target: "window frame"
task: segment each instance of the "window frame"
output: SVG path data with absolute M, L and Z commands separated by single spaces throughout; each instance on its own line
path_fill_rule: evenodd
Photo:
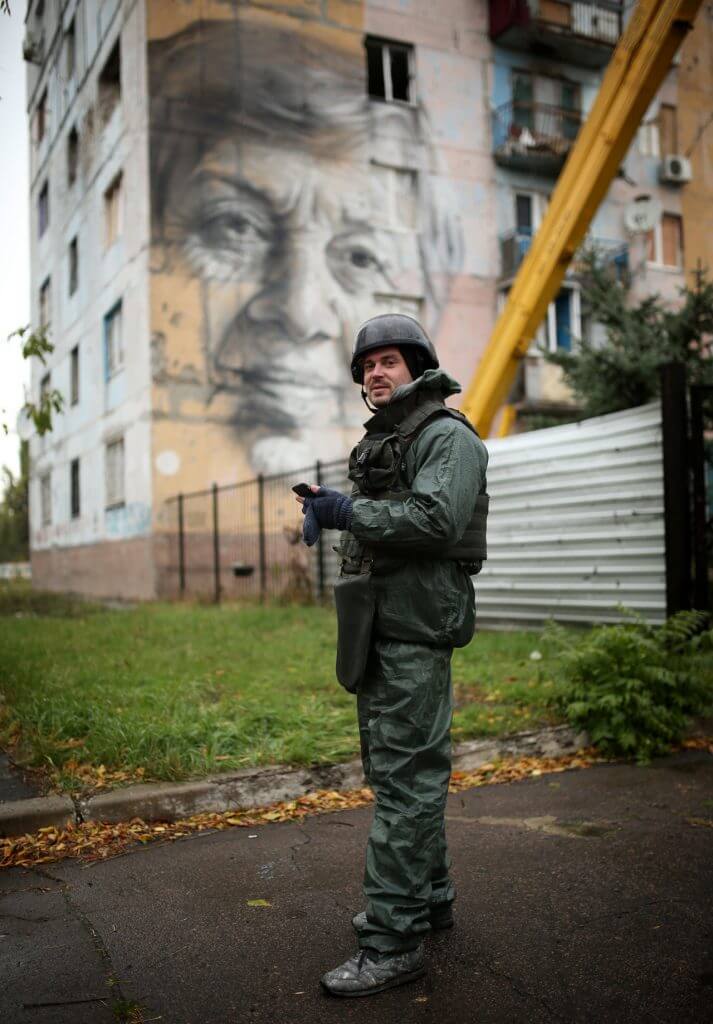
M 78 290 L 79 286 L 79 264 L 78 235 L 75 235 L 70 241 L 68 248 L 68 294 L 71 298 Z
M 70 461 L 70 518 L 74 520 L 81 518 L 81 489 L 80 466 L 80 459 L 77 457 Z
M 67 185 L 69 189 L 74 185 L 78 177 L 79 169 L 79 132 L 75 123 L 70 129 L 67 135 Z
M 42 528 L 47 527 L 52 525 L 52 471 L 49 469 L 39 475 L 40 497 L 40 522 Z
M 104 204 L 104 251 L 108 251 L 123 235 L 123 170 L 119 170 L 113 177 L 103 194 Z
M 39 326 L 41 330 L 45 330 L 50 326 L 51 320 L 51 276 L 48 274 L 40 286 L 39 293 Z
M 559 351 L 557 344 L 556 321 L 556 303 L 557 295 L 548 305 L 545 317 L 535 333 L 528 349 L 527 355 L 533 357 L 543 357 L 546 352 L 555 352 Z M 569 350 L 562 349 L 562 351 L 575 351 L 575 340 L 582 337 L 583 324 L 581 294 L 579 286 L 576 281 L 568 281 L 561 284 L 560 291 L 568 291 L 570 295 L 570 335 L 572 342 Z M 502 289 L 498 292 L 497 305 L 497 311 L 498 315 L 502 312 L 510 289 L 513 285 L 509 285 L 506 289 Z
M 35 143 L 38 147 L 46 136 L 48 128 L 48 90 L 46 85 L 42 92 L 35 111 Z
M 67 82 L 71 82 L 75 75 L 77 67 L 76 58 L 77 49 L 76 46 L 76 18 L 73 16 L 63 36 L 64 62 L 64 70 Z
M 49 226 L 50 216 L 49 181 L 46 177 L 38 193 L 38 203 L 37 207 L 38 213 L 38 238 L 42 238 L 45 234 Z
M 125 439 L 123 434 L 105 441 L 105 460 L 104 473 L 105 495 L 105 510 L 107 511 L 125 506 Z M 110 493 L 110 468 L 111 457 L 110 452 L 113 448 L 121 452 L 120 461 L 121 474 L 115 473 L 114 482 L 120 477 L 120 495 Z
M 80 391 L 79 344 L 76 344 L 70 351 L 70 405 L 75 406 L 79 404 L 80 396 Z
M 684 238 L 683 219 L 681 215 L 672 211 L 663 211 L 662 215 L 654 227 L 645 235 L 646 245 L 646 266 L 657 269 L 664 269 L 668 271 L 681 272 L 684 268 Z M 679 229 L 678 233 L 679 241 L 678 252 L 679 262 L 675 264 L 664 263 L 663 222 L 666 217 L 675 219 L 678 223 Z M 653 258 L 649 258 L 650 243 L 653 243 L 652 250 Z
M 675 155 L 679 153 L 679 126 L 678 109 L 677 105 L 663 102 L 660 105 L 656 124 L 658 135 L 658 150 L 662 160 L 671 155 Z M 662 129 L 664 114 L 664 110 L 670 115 L 673 140 L 671 149 L 664 145 L 665 140 Z
M 107 383 L 123 370 L 125 353 L 124 349 L 123 328 L 123 302 L 120 297 L 103 317 L 103 330 L 105 377 Z M 109 332 L 111 327 L 119 317 L 119 359 L 112 364 L 110 357 L 111 348 Z
M 367 96 L 372 101 L 400 104 L 411 107 L 416 106 L 416 94 L 415 85 L 416 79 L 415 56 L 415 48 L 413 44 L 406 42 L 377 36 L 365 35 L 364 40 L 365 54 L 369 47 L 375 48 L 379 47 L 381 52 L 383 81 L 384 85 L 384 97 L 369 92 L 368 57 L 367 58 Z M 406 53 L 408 70 L 407 100 L 394 98 L 390 54 L 391 49 L 400 50 Z
M 107 125 L 116 109 L 121 106 L 123 94 L 123 87 L 121 71 L 122 59 L 122 51 L 121 32 L 119 32 L 114 40 L 98 75 L 97 81 L 98 97 L 98 107 L 102 126 Z M 115 54 L 117 75 L 115 79 L 110 73 L 113 68 Z

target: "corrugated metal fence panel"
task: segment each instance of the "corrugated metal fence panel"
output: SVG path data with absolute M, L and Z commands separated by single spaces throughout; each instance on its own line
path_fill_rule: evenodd
M 652 623 L 665 619 L 666 600 L 661 405 L 653 404 L 573 424 L 487 441 L 490 456 L 488 485 L 491 501 L 488 528 L 488 560 L 475 581 L 479 620 L 492 622 L 541 623 L 549 618 L 575 622 L 607 622 L 625 619 L 617 605 L 632 609 Z

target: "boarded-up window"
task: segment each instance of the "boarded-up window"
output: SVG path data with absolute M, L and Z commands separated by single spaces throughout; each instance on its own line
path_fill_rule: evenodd
M 656 262 L 656 243 L 655 230 L 653 229 L 646 232 L 646 258 L 648 262 Z
M 123 208 L 122 189 L 122 174 L 118 173 L 104 194 L 105 230 L 105 247 L 109 249 L 122 233 Z
M 681 217 L 675 214 L 664 213 L 659 224 L 646 234 L 646 260 L 656 264 L 677 268 L 683 266 L 683 233 Z
M 548 22 L 569 29 L 571 26 L 571 3 L 565 3 L 560 0 L 541 0 L 539 7 L 539 16 L 542 21 Z
M 682 219 L 677 215 L 664 213 L 661 224 L 662 242 L 662 263 L 667 266 L 681 267 L 683 262 L 683 254 Z
M 413 317 L 417 319 L 421 319 L 423 312 L 423 302 L 420 298 L 408 296 L 382 293 L 376 293 L 374 296 L 374 308 L 376 313 L 402 313 Z
M 50 525 L 52 520 L 51 481 L 51 475 L 48 471 L 40 477 L 40 495 L 41 517 L 41 525 L 46 526 Z
M 375 187 L 376 218 L 380 224 L 400 230 L 413 230 L 417 228 L 417 175 L 414 171 L 374 165 L 372 170 Z
M 662 156 L 678 153 L 677 111 L 675 106 L 662 104 L 660 109 L 659 122 L 660 152 Z
M 110 508 L 119 506 L 124 504 L 124 438 L 119 438 L 107 444 L 105 452 L 105 471 L 106 507 Z

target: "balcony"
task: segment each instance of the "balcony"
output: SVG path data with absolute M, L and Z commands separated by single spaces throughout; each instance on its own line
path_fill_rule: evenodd
M 611 269 L 614 279 L 625 284 L 628 282 L 629 259 L 628 244 L 617 240 L 589 237 L 586 242 L 575 255 L 568 269 L 568 275 L 575 276 L 581 272 L 581 255 L 584 249 L 595 249 L 603 263 Z M 500 251 L 501 255 L 500 278 L 506 280 L 514 277 L 530 248 L 533 236 L 529 233 L 515 230 L 500 237 Z
M 590 0 L 584 3 L 573 0 L 489 0 L 489 33 L 494 43 L 514 50 L 530 52 L 538 56 L 596 69 L 606 65 L 622 31 L 622 0 Z
M 493 133 L 494 159 L 499 165 L 521 171 L 557 177 L 574 142 L 582 119 L 579 111 L 537 102 L 518 101 L 504 104 L 493 111 Z

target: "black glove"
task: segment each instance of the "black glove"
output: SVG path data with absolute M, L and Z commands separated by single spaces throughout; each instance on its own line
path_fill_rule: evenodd
M 306 545 L 311 547 L 318 540 L 322 528 L 329 529 L 348 530 L 351 525 L 353 503 L 351 498 L 337 491 L 321 487 L 312 497 L 306 497 L 303 506 L 303 513 L 305 517 L 303 528 L 303 538 Z

